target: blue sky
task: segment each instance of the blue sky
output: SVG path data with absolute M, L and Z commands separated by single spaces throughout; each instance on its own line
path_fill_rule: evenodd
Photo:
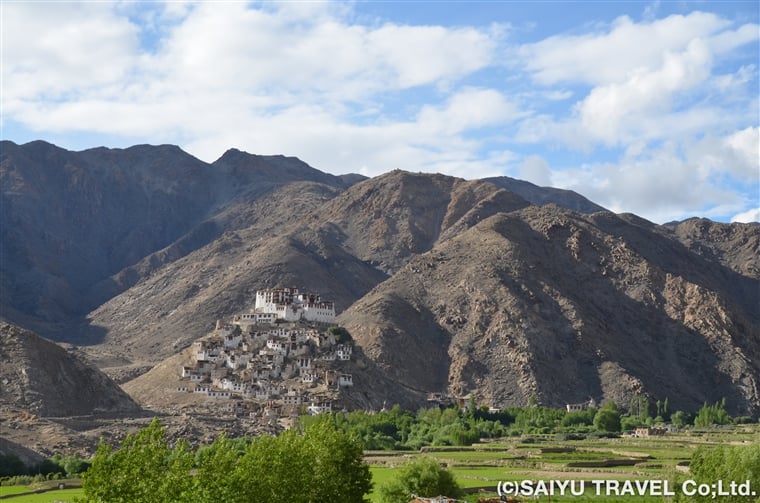
M 97 146 L 124 147 L 139 143 L 171 143 L 208 162 L 232 147 L 254 153 L 295 155 L 322 171 L 337 173 L 357 172 L 372 176 L 397 168 L 413 171 L 440 172 L 469 179 L 505 175 L 576 191 L 616 212 L 632 212 L 659 223 L 698 215 L 722 221 L 760 221 L 758 64 L 760 31 L 758 2 L 612 2 L 477 1 L 473 2 L 372 1 L 342 2 L 18 2 L 4 0 L 0 5 L 2 28 L 2 138 L 21 143 L 40 138 L 74 151 Z

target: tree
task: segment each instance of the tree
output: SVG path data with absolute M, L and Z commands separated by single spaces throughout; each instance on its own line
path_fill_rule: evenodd
M 224 501 L 265 501 L 271 503 L 297 503 L 320 502 L 351 503 L 365 501 L 364 496 L 372 489 L 371 474 L 368 466 L 363 460 L 362 442 L 337 428 L 331 417 L 324 416 L 306 426 L 302 435 L 294 430 L 286 431 L 276 437 L 261 436 L 253 440 L 236 466 L 232 481 L 237 489 L 235 498 Z
M 407 503 L 412 495 L 427 497 L 446 496 L 452 498 L 459 498 L 463 493 L 452 474 L 444 468 L 435 460 L 423 457 L 405 464 L 399 469 L 396 478 L 380 486 L 379 491 L 381 503 Z
M 115 451 L 102 440 L 89 469 L 83 476 L 83 487 L 86 501 L 109 502 L 133 502 L 150 503 L 195 501 L 192 496 L 193 482 L 189 474 L 193 464 L 193 455 L 186 443 L 181 440 L 172 450 L 169 446 L 165 432 L 157 418 L 150 425 L 136 434 L 130 434 L 123 442 L 120 449 Z
M 196 471 L 194 479 L 194 494 L 198 503 L 213 503 L 218 501 L 233 502 L 237 500 L 242 484 L 240 471 L 235 468 L 242 454 L 233 441 L 222 434 L 210 446 L 199 448 L 196 454 Z
M 353 341 L 352 337 L 350 333 L 346 328 L 338 326 L 332 326 L 328 328 L 328 332 L 334 335 L 336 343 L 341 344 L 351 343 Z
M 330 417 L 326 416 L 323 420 L 313 425 L 304 432 L 304 447 L 309 454 L 308 467 L 312 477 L 308 488 L 310 502 L 352 503 L 365 501 L 364 496 L 372 489 L 372 477 L 368 466 L 363 459 L 363 450 L 361 442 L 336 428 Z
M 671 420 L 672 424 L 678 428 L 680 428 L 686 425 L 688 421 L 688 415 L 684 411 L 678 410 L 671 415 Z
M 726 404 L 725 397 L 723 400 L 712 405 L 708 405 L 706 401 L 703 406 L 699 411 L 694 421 L 694 425 L 700 427 L 705 427 L 715 425 L 713 424 L 722 425 L 729 424 L 731 419 L 725 408 Z
M 612 400 L 604 404 L 597 412 L 594 418 L 594 426 L 598 431 L 619 432 L 621 428 L 620 414 L 615 403 Z
M 690 477 L 698 484 L 713 484 L 717 481 L 722 481 L 727 486 L 732 481 L 740 484 L 748 480 L 751 490 L 760 486 L 760 444 L 741 446 L 720 446 L 700 447 L 692 456 L 690 464 Z M 722 495 L 719 501 L 728 503 L 739 502 L 760 501 L 756 496 L 738 495 Z M 691 498 L 695 501 L 714 501 L 711 496 L 701 497 L 696 495 Z
M 325 417 L 306 427 L 302 434 L 294 430 L 287 431 L 276 437 L 262 436 L 245 443 L 220 436 L 213 444 L 194 453 L 183 440 L 171 447 L 166 439 L 165 431 L 157 420 L 135 435 L 129 435 L 117 451 L 101 442 L 90 469 L 84 476 L 83 484 L 86 501 L 99 503 L 212 502 L 247 503 L 253 501 L 264 501 L 268 503 L 310 503 L 315 502 L 356 503 L 365 501 L 364 497 L 372 488 L 371 476 L 368 465 L 363 461 L 363 451 L 360 441 L 337 429 L 331 417 Z

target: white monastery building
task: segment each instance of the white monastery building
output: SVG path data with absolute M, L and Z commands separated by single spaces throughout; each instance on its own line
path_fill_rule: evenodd
M 316 293 L 302 293 L 296 288 L 275 288 L 256 291 L 254 314 L 274 314 L 276 318 L 290 322 L 302 320 L 308 322 L 331 324 L 335 323 L 335 309 L 334 302 L 321 300 L 320 295 Z

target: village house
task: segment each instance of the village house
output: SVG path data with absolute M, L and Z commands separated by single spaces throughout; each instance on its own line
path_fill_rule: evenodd
M 337 358 L 336 353 L 331 351 L 332 352 L 325 353 L 324 355 L 320 356 L 320 359 L 324 361 L 336 361 Z
M 283 364 L 285 356 L 281 352 L 268 348 L 259 351 L 259 355 L 264 362 L 268 364 L 275 365 Z
M 318 378 L 316 372 L 308 371 L 303 371 L 301 374 L 301 379 L 303 383 L 308 384 L 312 384 L 316 382 Z
M 207 394 L 209 398 L 220 399 L 227 399 L 231 398 L 231 393 L 228 391 L 212 390 L 208 390 Z
M 289 347 L 285 342 L 271 338 L 266 341 L 266 347 L 272 350 L 280 353 L 284 356 L 287 356 Z
M 266 379 L 270 374 L 271 367 L 264 365 L 258 361 L 250 361 L 248 367 L 250 370 L 249 374 L 251 379 L 255 381 L 259 379 Z
M 313 367 L 313 362 L 312 358 L 300 357 L 297 362 L 300 374 L 301 372 L 302 374 L 305 370 L 309 370 Z
M 664 436 L 668 430 L 664 427 L 646 427 L 644 428 L 636 428 L 632 436 L 642 438 L 653 436 Z
M 230 349 L 238 347 L 242 341 L 242 333 L 236 331 L 228 334 L 223 337 L 223 346 Z
M 249 312 L 247 313 L 243 313 L 234 317 L 232 323 L 244 329 L 248 329 L 253 325 L 274 324 L 276 319 L 275 313 L 269 313 Z
M 298 390 L 294 389 L 289 389 L 282 397 L 282 402 L 284 406 L 300 406 L 308 401 L 308 394 Z
M 329 413 L 332 411 L 332 402 L 325 400 L 319 400 L 317 401 L 312 401 L 307 408 L 307 413 L 310 415 L 316 415 L 320 414 Z
M 338 385 L 341 387 L 349 387 L 353 386 L 353 379 L 352 374 L 342 373 L 339 376 L 338 381 Z
M 340 344 L 335 348 L 335 352 L 337 359 L 342 361 L 346 361 L 351 359 L 352 350 L 352 346 L 348 345 Z
M 566 404 L 566 408 L 567 412 L 576 412 L 586 410 L 590 408 L 596 408 L 596 401 L 592 398 L 585 402 L 572 404 Z

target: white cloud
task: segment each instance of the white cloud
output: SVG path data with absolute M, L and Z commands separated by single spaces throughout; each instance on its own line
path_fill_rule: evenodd
M 731 222 L 749 223 L 754 222 L 760 222 L 760 206 L 735 215 L 731 218 Z
M 744 149 L 751 146 L 752 138 L 757 136 L 757 127 L 721 137 L 708 136 L 698 141 L 681 144 L 670 142 L 655 150 L 640 151 L 636 149 L 614 162 L 587 164 L 579 168 L 552 170 L 552 180 L 557 186 L 574 190 L 616 212 L 632 212 L 658 223 L 686 218 L 695 215 L 713 214 L 717 216 L 736 213 L 754 202 L 737 190 L 733 183 L 756 188 L 760 186 L 757 158 L 755 157 L 753 169 Z M 758 150 L 755 142 L 754 156 Z
M 705 44 L 699 38 L 691 41 L 683 51 L 678 53 L 667 52 L 663 55 L 662 64 L 659 68 L 647 71 L 643 70 L 635 72 L 624 82 L 607 84 L 596 87 L 577 107 L 579 121 L 591 138 L 611 145 L 628 143 L 632 136 L 648 135 L 647 118 L 669 112 L 671 108 L 671 98 L 674 93 L 686 91 L 706 80 L 709 75 L 710 55 Z
M 636 75 L 662 67 L 670 53 L 683 51 L 693 40 L 707 37 L 729 26 L 729 22 L 711 13 L 694 12 L 686 16 L 676 15 L 650 22 L 635 23 L 628 17 L 624 16 L 617 19 L 607 32 L 578 35 L 557 35 L 533 44 L 524 45 L 519 51 L 527 69 L 538 83 L 547 85 L 565 82 L 581 82 L 592 85 L 604 85 L 629 80 Z
M 725 146 L 729 149 L 733 168 L 732 171 L 737 177 L 745 177 L 758 186 L 760 175 L 760 127 L 749 127 L 733 134 L 727 137 L 723 140 Z
M 393 168 L 440 172 L 470 178 L 516 173 L 539 185 L 555 184 L 578 191 L 612 209 L 638 212 L 656 222 L 722 210 L 728 216 L 755 205 L 745 195 L 758 184 L 757 64 L 756 59 L 757 24 L 740 25 L 716 14 L 700 12 L 655 19 L 668 5 L 653 3 L 640 23 L 624 16 L 607 25 L 596 22 L 586 34 L 559 34 L 510 50 L 504 24 L 481 27 L 400 24 L 392 20 L 362 17 L 355 11 L 361 4 L 328 2 L 169 2 L 161 3 L 57 3 L 15 2 L 3 4 L 2 61 L 4 124 L 17 123 L 44 136 L 94 132 L 133 142 L 175 143 L 204 160 L 213 161 L 231 146 L 251 152 L 296 155 L 318 168 L 333 172 L 359 171 L 372 176 Z M 496 60 L 498 55 L 511 55 L 515 65 Z
M 398 142 L 395 168 L 401 165 L 401 153 L 409 156 L 402 167 L 449 165 L 475 158 L 477 143 L 460 137 L 468 130 L 500 123 L 517 113 L 497 90 L 450 87 L 451 83 L 489 64 L 501 32 L 499 26 L 485 29 L 385 24 L 376 27 L 351 24 L 341 15 L 347 6 L 333 3 L 276 3 L 253 9 L 240 2 L 166 5 L 165 10 L 132 15 L 155 23 L 171 18 L 172 24 L 149 27 L 152 34 L 162 37 L 149 52 L 139 47 L 137 29 L 125 18 L 118 18 L 107 4 L 98 4 L 89 13 L 60 9 L 60 19 L 40 17 L 33 4 L 16 4 L 8 22 L 33 25 L 30 33 L 45 32 L 56 22 L 81 35 L 71 41 L 57 35 L 56 51 L 43 54 L 32 63 L 37 86 L 16 86 L 8 99 L 11 118 L 39 131 L 88 131 L 148 138 L 150 142 L 179 142 L 204 160 L 213 160 L 231 145 L 255 152 L 286 152 L 343 171 L 361 164 L 376 172 L 388 169 L 387 142 Z M 376 95 L 421 86 L 435 86 L 440 90 L 392 121 L 384 118 L 384 108 Z M 18 67 L 23 61 L 10 51 L 7 58 L 19 64 L 4 65 L 6 81 L 23 79 Z M 28 31 L 19 30 L 9 33 L 9 49 L 25 45 Z M 75 99 L 50 101 L 45 99 L 54 87 L 62 94 L 76 93 Z M 91 61 L 84 45 L 99 44 L 102 57 Z M 53 72 L 47 70 L 67 55 L 77 62 Z M 82 76 L 68 80 L 57 75 L 75 73 L 80 66 L 87 69 Z M 353 118 L 367 111 L 369 125 L 352 123 Z M 331 144 L 347 144 L 337 156 Z M 87 27 L 105 25 L 90 37 Z M 360 143 L 348 145 L 341 135 Z M 362 153 L 365 157 L 348 156 L 348 152 Z
M 47 100 L 74 99 L 106 84 L 118 81 L 126 76 L 135 63 L 138 40 L 138 29 L 126 19 L 116 15 L 109 4 L 95 3 L 16 3 L 3 4 L 2 55 L 3 98 L 6 113 L 14 114 L 21 102 L 42 98 Z
M 539 186 L 551 186 L 552 182 L 551 177 L 551 171 L 548 163 L 543 157 L 536 155 L 530 156 L 522 162 L 519 168 L 519 177 L 524 180 L 531 182 Z
M 476 89 L 468 88 L 452 96 L 444 108 L 424 106 L 419 115 L 418 121 L 431 131 L 438 131 L 444 134 L 456 134 L 467 130 L 495 124 L 503 123 L 510 119 L 515 119 L 521 115 L 514 105 L 508 102 L 502 94 L 492 89 Z

